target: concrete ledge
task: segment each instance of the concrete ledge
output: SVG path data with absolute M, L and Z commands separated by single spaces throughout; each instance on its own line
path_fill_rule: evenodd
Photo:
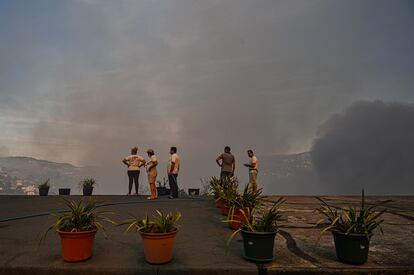
M 276 238 L 274 262 L 260 266 L 242 259 L 242 242 L 235 238 L 228 254 L 225 256 L 225 243 L 232 231 L 222 222 L 223 218 L 211 199 L 207 198 L 195 200 L 172 200 L 146 201 L 142 198 L 118 196 L 95 196 L 97 200 L 112 204 L 102 208 L 118 212 L 120 216 L 116 219 L 123 220 L 130 214 L 141 216 L 156 209 L 181 211 L 183 215 L 175 249 L 175 259 L 167 265 L 157 266 L 150 265 L 145 262 L 140 237 L 133 233 L 124 234 L 124 228 L 107 226 L 109 238 L 105 239 L 102 235 L 97 235 L 93 257 L 85 262 L 73 264 L 63 262 L 60 253 L 60 241 L 57 235 L 52 232 L 43 244 L 38 244 L 39 238 L 53 221 L 53 217 L 48 215 L 0 222 L 0 274 L 7 274 L 140 274 L 238 274 L 372 274 L 414 274 L 414 197 L 392 197 L 393 202 L 387 206 L 389 212 L 385 215 L 384 236 L 378 234 L 372 239 L 368 264 L 360 266 L 345 265 L 336 260 L 332 236 L 326 233 L 318 241 L 319 231 L 313 225 L 319 218 L 313 211 L 319 204 L 315 198 L 297 196 L 287 197 L 287 202 L 282 209 L 284 216 L 280 224 L 280 232 Z M 0 196 L 0 221 L 12 217 L 51 212 L 62 209 L 61 199 L 56 196 L 44 197 Z M 325 197 L 332 203 L 337 205 L 358 204 L 359 197 L 341 197 Z M 369 197 L 368 202 L 383 199 L 379 197 Z

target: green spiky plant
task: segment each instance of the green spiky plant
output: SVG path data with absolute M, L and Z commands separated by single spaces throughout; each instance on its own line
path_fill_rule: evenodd
M 67 211 L 64 211 L 60 214 L 53 214 L 56 218 L 55 222 L 50 226 L 42 237 L 41 241 L 45 239 L 48 232 L 53 228 L 65 232 L 82 232 L 97 229 L 102 232 L 105 237 L 107 237 L 105 228 L 101 222 L 102 221 L 108 222 L 112 224 L 117 224 L 107 216 L 116 214 L 110 211 L 97 211 L 97 203 L 92 200 L 88 200 L 87 202 L 63 199 L 68 209 Z
M 147 233 L 166 233 L 173 232 L 178 230 L 177 222 L 181 217 L 181 212 L 170 212 L 166 214 L 159 210 L 156 210 L 156 213 L 151 220 L 147 214 L 144 219 L 140 219 L 136 217 L 134 217 L 120 224 L 121 225 L 129 224 L 125 232 L 127 232 L 134 228 L 136 232 Z
M 278 232 L 278 227 L 277 222 L 281 217 L 280 208 L 286 200 L 282 197 L 281 197 L 275 201 L 271 207 L 263 212 L 263 214 L 255 215 L 256 208 L 250 209 L 241 209 L 240 211 L 243 216 L 247 221 L 242 227 L 232 233 L 227 242 L 226 249 L 226 254 L 231 242 L 238 233 L 242 230 L 253 232 Z M 225 222 L 237 222 L 234 220 L 228 220 Z
M 323 224 L 327 225 L 321 230 L 321 234 L 328 231 L 344 233 L 348 235 L 351 234 L 365 235 L 369 240 L 373 236 L 373 232 L 377 227 L 383 235 L 383 231 L 380 225 L 385 221 L 379 218 L 387 211 L 384 209 L 377 211 L 378 207 L 392 201 L 390 200 L 382 201 L 367 207 L 365 204 L 365 197 L 364 190 L 362 190 L 361 203 L 361 207 L 358 209 L 353 207 L 349 207 L 346 209 L 329 205 L 329 204 L 319 197 L 315 197 L 321 202 L 321 207 L 315 210 L 325 217 L 318 222 L 317 225 Z
M 245 214 L 249 214 L 248 212 L 253 210 L 254 208 L 259 207 L 265 198 L 265 196 L 262 196 L 262 189 L 253 190 L 250 186 L 251 185 L 247 184 L 244 189 L 242 193 L 240 195 L 238 192 L 234 194 L 232 198 L 228 201 L 228 204 L 230 208 L 228 216 L 228 220 L 232 220 L 235 212 L 240 210 L 238 209 L 244 209 L 245 213 Z
M 92 188 L 97 184 L 95 179 L 93 178 L 86 178 L 79 183 L 79 187 L 80 189 L 87 188 Z
M 46 188 L 50 188 L 50 179 L 48 178 L 47 180 L 38 185 L 38 188 L 41 189 Z

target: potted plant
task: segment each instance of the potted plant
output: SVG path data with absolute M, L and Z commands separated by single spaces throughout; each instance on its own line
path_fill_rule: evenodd
M 170 188 L 169 190 L 166 186 L 168 182 L 169 181 L 165 179 L 165 177 L 164 176 L 162 184 L 161 181 L 157 181 L 158 185 L 156 188 L 157 188 L 157 193 L 159 196 L 163 196 L 170 195 Z
M 141 235 L 143 242 L 145 258 L 146 261 L 151 264 L 164 264 L 170 262 L 173 257 L 173 251 L 177 233 L 178 231 L 177 221 L 182 217 L 180 212 L 164 214 L 164 213 L 156 209 L 156 215 L 151 219 L 147 216 L 143 219 L 133 218 L 123 223 L 130 224 L 129 225 L 126 231 L 133 229 Z
M 263 189 L 259 189 L 255 191 L 251 188 L 249 184 L 247 184 L 242 194 L 238 194 L 233 197 L 233 199 L 228 202 L 229 207 L 230 207 L 229 211 L 228 216 L 229 227 L 234 230 L 238 229 L 243 225 L 247 223 L 247 219 L 246 214 L 251 213 L 254 208 L 260 205 L 260 204 L 264 198 L 261 194 Z M 245 215 L 242 214 L 241 210 L 244 210 Z
M 231 201 L 235 200 L 235 199 L 238 195 L 238 179 L 235 177 L 230 177 L 222 180 L 220 180 L 219 187 L 217 187 L 217 194 L 218 198 L 215 200 L 219 202 L 218 205 L 222 211 L 222 215 L 227 216 L 229 212 L 230 207 L 229 205 Z
M 81 201 L 77 202 L 73 200 L 64 200 L 68 209 L 60 215 L 56 215 L 56 220 L 52 226 L 48 229 L 42 238 L 43 241 L 49 231 L 54 228 L 61 238 L 61 246 L 63 259 L 68 262 L 75 262 L 84 261 L 88 259 L 92 256 L 95 236 L 95 233 L 100 229 L 106 238 L 106 233 L 101 221 L 114 222 L 106 216 L 114 212 L 100 212 L 96 211 L 97 204 L 91 200 L 85 203 Z
M 39 195 L 42 196 L 47 196 L 50 188 L 50 179 L 47 179 L 47 180 L 40 184 L 39 185 L 38 187 L 39 191 Z
M 234 237 L 239 233 L 241 234 L 244 246 L 244 258 L 248 260 L 261 263 L 265 262 L 269 262 L 273 260 L 274 256 L 273 257 L 274 242 L 278 229 L 277 222 L 281 217 L 279 209 L 285 200 L 282 196 L 274 203 L 272 207 L 265 211 L 261 214 L 256 216 L 254 214 L 255 208 L 249 213 L 245 213 L 250 211 L 249 209 L 245 210 L 241 210 L 241 212 L 247 220 L 247 223 L 234 232 L 230 237 L 227 244 L 227 248 Z
M 320 224 L 325 221 L 326 227 L 323 228 L 321 232 L 331 231 L 333 235 L 336 251 L 337 258 L 342 262 L 356 265 L 365 263 L 368 258 L 370 240 L 373 235 L 375 229 L 379 228 L 381 233 L 383 233 L 381 226 L 384 220 L 380 219 L 386 210 L 377 211 L 377 207 L 386 203 L 390 202 L 390 200 L 380 202 L 367 207 L 365 203 L 364 189 L 362 191 L 361 205 L 360 209 L 349 207 L 347 209 L 331 206 L 322 199 L 318 197 L 317 198 L 321 203 L 321 207 L 316 210 L 325 217 L 317 223 Z
M 85 196 L 91 196 L 93 192 L 93 189 L 96 184 L 96 180 L 93 178 L 87 178 L 85 179 L 79 183 L 80 188 L 82 188 L 84 197 Z
M 59 195 L 70 195 L 70 193 L 71 189 L 69 188 L 59 188 Z

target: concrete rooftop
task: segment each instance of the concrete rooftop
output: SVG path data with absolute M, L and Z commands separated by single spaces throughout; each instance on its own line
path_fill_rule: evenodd
M 59 238 L 53 231 L 49 234 L 45 242 L 39 246 L 39 238 L 53 221 L 53 216 L 43 214 L 63 209 L 62 200 L 57 196 L 42 197 L 34 196 L 0 196 L 0 274 L 9 274 L 170 274 L 300 274 L 304 273 L 325 274 L 414 274 L 414 197 L 386 197 L 394 201 L 387 206 L 389 211 L 385 214 L 384 235 L 376 234 L 372 239 L 368 263 L 361 266 L 346 265 L 337 261 L 332 237 L 328 232 L 318 241 L 319 229 L 314 228 L 314 223 L 321 218 L 312 211 L 320 205 L 314 197 L 288 196 L 286 204 L 282 208 L 284 217 L 280 223 L 280 231 L 277 236 L 275 247 L 275 260 L 271 263 L 260 266 L 242 259 L 242 244 L 239 238 L 234 240 L 228 255 L 225 255 L 225 243 L 232 231 L 225 224 L 219 210 L 215 207 L 211 198 L 169 200 L 164 198 L 157 201 L 147 201 L 142 198 L 121 196 L 94 196 L 96 200 L 114 204 L 101 208 L 115 211 L 121 215 L 115 219 L 122 220 L 132 214 L 140 216 L 155 209 L 181 211 L 183 216 L 180 225 L 173 261 L 167 265 L 157 266 L 150 265 L 145 262 L 140 237 L 134 233 L 124 234 L 124 228 L 107 226 L 109 238 L 105 239 L 101 234 L 97 235 L 93 256 L 90 260 L 80 263 L 66 263 L 61 259 Z M 359 197 L 325 197 L 333 205 L 359 204 Z M 39 213 L 39 216 L 15 220 L 4 221 L 12 217 L 20 217 Z M 368 203 L 385 197 L 368 197 Z M 71 198 L 81 199 L 73 195 Z

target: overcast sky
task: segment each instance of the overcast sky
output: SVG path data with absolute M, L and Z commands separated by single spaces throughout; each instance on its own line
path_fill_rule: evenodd
M 177 145 L 183 158 L 184 178 L 188 183 L 218 172 L 214 160 L 226 144 L 230 145 L 241 163 L 247 160 L 244 153 L 247 148 L 253 148 L 259 156 L 308 151 L 320 125 L 334 113 L 339 112 L 358 99 L 414 102 L 414 1 L 307 0 L 297 1 L 256 0 L 144 1 L 68 0 L 0 1 L 0 155 L 22 155 L 81 165 L 103 165 L 121 171 L 120 160 L 136 144 L 142 152 L 149 147 L 154 148 L 162 161 L 167 161 L 169 145 Z

